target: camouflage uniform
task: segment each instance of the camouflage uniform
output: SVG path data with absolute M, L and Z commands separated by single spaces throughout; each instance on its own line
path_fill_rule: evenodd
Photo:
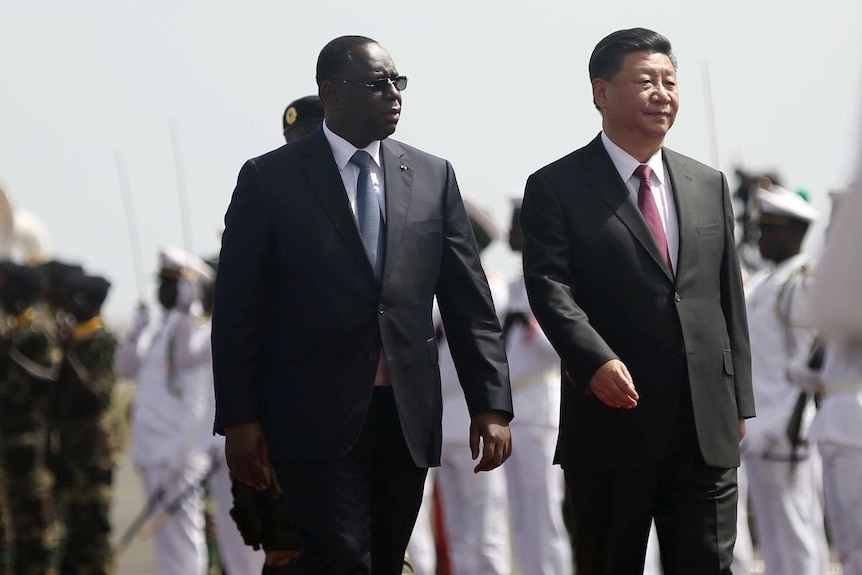
M 66 537 L 62 562 L 62 572 L 79 575 L 105 575 L 112 572 L 109 513 L 115 464 L 116 442 L 109 409 L 115 380 L 113 363 L 117 340 L 104 327 L 100 319 L 96 317 L 75 327 L 63 361 L 54 396 L 54 426 L 59 434 L 60 444 L 56 470 L 56 490 L 58 506 L 65 521 Z
M 7 488 L 2 460 L 3 446 L 3 437 L 0 433 L 0 575 L 11 575 L 12 571 L 11 564 L 11 534 L 8 529 L 10 522 L 8 504 L 6 498 L 6 492 Z M 2 402 L 0 402 L 0 421 L 5 417 L 5 413 Z
M 9 511 L 5 494 L 7 488 L 2 464 L 0 464 L 0 575 L 12 575 L 11 562 L 11 547 L 10 534 L 7 528 L 9 521 Z M 3 450 L 2 446 L 3 442 L 2 437 L 0 437 L 0 454 Z M 2 405 L 0 405 L 0 420 L 4 417 L 2 409 Z
M 0 420 L 0 433 L 3 439 L 2 465 L 6 476 L 6 495 L 10 513 L 11 528 L 14 532 L 14 562 L 16 575 L 56 574 L 56 558 L 60 529 L 52 500 L 53 476 L 46 464 L 47 427 L 46 404 L 54 383 L 57 349 L 56 344 L 46 330 L 46 323 L 38 319 L 31 307 L 19 315 L 3 336 L 3 350 L 0 356 L 0 402 L 3 406 L 3 416 Z

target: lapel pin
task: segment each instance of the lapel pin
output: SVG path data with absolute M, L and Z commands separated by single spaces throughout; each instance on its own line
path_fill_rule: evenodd
M 403 171 L 404 171 L 408 170 L 408 166 L 401 164 L 400 166 L 400 170 Z

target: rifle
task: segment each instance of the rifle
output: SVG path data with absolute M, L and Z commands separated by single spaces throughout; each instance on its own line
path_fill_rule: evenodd
M 801 430 L 803 417 L 805 409 L 810 399 L 810 395 L 803 390 L 798 397 L 792 413 L 785 430 L 786 435 L 790 441 L 791 448 L 791 452 L 789 457 L 791 480 L 795 479 L 797 466 L 799 462 L 807 458 L 808 454 L 802 451 L 802 447 L 807 444 L 807 440 L 801 436 Z
M 118 541 L 114 546 L 113 552 L 113 556 L 115 560 L 128 546 L 141 530 L 152 512 L 161 501 L 166 493 L 166 488 L 162 485 L 149 497 L 144 506 Z
M 185 500 L 189 497 L 197 490 L 204 486 L 209 479 L 213 474 L 222 464 L 218 461 L 214 461 L 205 474 L 198 480 L 191 483 L 171 501 L 157 514 L 152 517 L 140 530 L 140 537 L 143 539 L 148 539 L 174 514 L 178 511 Z
M 785 430 L 786 435 L 790 441 L 791 447 L 790 461 L 791 465 L 791 479 L 795 478 L 796 470 L 799 461 L 805 459 L 805 454 L 801 453 L 801 448 L 808 442 L 801 435 L 802 422 L 805 409 L 812 395 L 803 390 L 799 395 Z M 822 369 L 825 348 L 821 338 L 816 336 L 809 351 L 807 364 L 809 369 L 817 371 Z M 815 394 L 815 406 L 817 403 L 817 398 Z

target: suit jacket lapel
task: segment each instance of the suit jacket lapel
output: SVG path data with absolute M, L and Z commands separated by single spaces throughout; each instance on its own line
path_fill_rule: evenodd
M 692 188 L 694 184 L 694 180 L 687 166 L 687 161 L 676 153 L 665 148 L 663 152 L 664 161 L 671 183 L 677 214 L 679 234 L 679 243 L 676 276 L 679 277 L 681 272 L 685 270 L 687 264 L 692 256 L 691 251 L 692 247 L 690 239 L 696 237 L 696 211 L 695 192 Z
M 671 282 L 675 281 L 665 261 L 665 256 L 660 252 L 651 232 L 638 207 L 625 184 L 621 179 L 599 136 L 592 141 L 588 146 L 590 153 L 586 155 L 583 164 L 585 179 L 592 188 L 608 205 L 660 267 Z
M 373 270 L 364 249 L 354 215 L 350 207 L 344 185 L 330 147 L 321 128 L 311 134 L 302 170 L 318 200 L 345 242 L 349 251 L 363 263 L 371 279 L 376 281 Z
M 381 144 L 381 153 L 384 175 L 386 214 L 386 250 L 383 279 L 384 283 L 391 273 L 402 238 L 406 222 L 411 196 L 413 180 L 413 172 L 410 161 L 402 147 L 396 141 L 384 140 Z

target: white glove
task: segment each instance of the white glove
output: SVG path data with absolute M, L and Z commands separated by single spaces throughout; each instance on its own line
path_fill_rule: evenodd
M 193 303 L 200 299 L 200 289 L 197 282 L 193 282 L 186 279 L 179 279 L 177 286 L 176 308 L 181 312 L 188 313 Z
M 148 307 L 142 303 L 135 311 L 130 327 L 127 334 L 128 339 L 133 340 L 137 340 L 148 325 L 150 320 Z

